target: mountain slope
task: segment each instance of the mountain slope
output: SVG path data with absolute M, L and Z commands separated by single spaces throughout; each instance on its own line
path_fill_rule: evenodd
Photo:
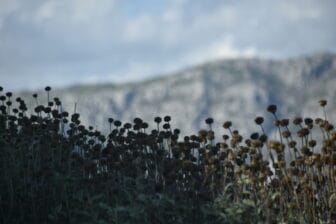
M 269 118 L 266 108 L 269 104 L 277 104 L 280 110 L 280 114 L 292 117 L 296 115 L 321 116 L 322 114 L 317 102 L 321 97 L 329 100 L 328 111 L 335 111 L 336 105 L 331 101 L 335 98 L 336 90 L 336 55 L 330 54 L 318 54 L 310 56 L 279 61 L 260 59 L 243 59 L 221 60 L 200 65 L 162 78 L 136 83 L 125 84 L 118 86 L 112 85 L 82 86 L 56 90 L 51 93 L 55 96 L 59 96 L 68 111 L 72 112 L 76 101 L 83 123 L 96 126 L 101 130 L 107 131 L 107 118 L 111 117 L 125 121 L 131 121 L 138 116 L 149 122 L 156 116 L 172 115 L 173 121 L 173 126 L 180 128 L 183 134 L 190 134 L 205 126 L 204 119 L 210 116 L 216 120 L 215 129 L 222 130 L 221 125 L 225 120 L 232 120 L 235 128 L 245 133 L 259 129 L 254 123 L 254 118 L 260 115 Z M 32 102 L 31 93 L 24 93 L 24 97 Z M 270 130 L 272 122 L 268 122 L 265 127 Z M 336 119 L 336 114 L 330 114 L 332 118 Z

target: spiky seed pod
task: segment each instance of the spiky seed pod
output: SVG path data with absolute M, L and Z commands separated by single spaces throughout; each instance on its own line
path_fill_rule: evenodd
M 46 86 L 45 88 L 45 92 L 46 90 L 47 92 L 51 91 L 51 87 L 50 86 Z
M 232 134 L 235 136 L 239 135 L 239 131 L 238 130 L 234 130 L 233 129 Z
M 246 139 L 245 142 L 246 146 L 251 147 L 251 142 L 253 142 L 249 139 Z
M 222 136 L 222 137 L 224 141 L 228 140 L 229 138 L 229 136 L 225 134 Z
M 3 91 L 3 87 L 1 85 L 0 87 L 0 92 L 2 92 Z
M 140 125 L 142 123 L 142 119 L 141 119 L 137 117 L 138 118 L 134 118 L 133 122 L 138 125 Z
M 296 125 L 300 125 L 302 122 L 302 118 L 301 117 L 297 117 L 293 119 L 293 123 Z
M 64 113 L 63 111 L 61 115 L 63 115 L 61 116 L 65 118 L 69 116 L 68 112 L 64 111 Z
M 329 134 L 329 138 L 332 140 L 336 140 L 336 132 L 335 131 L 330 133 Z
M 282 119 L 280 123 L 282 127 L 285 127 L 289 125 L 289 119 Z
M 231 139 L 230 142 L 230 147 L 235 148 L 236 147 L 238 143 L 235 139 Z
M 266 137 L 268 136 L 264 134 L 260 136 L 259 139 L 260 141 L 264 143 L 267 142 L 268 137 Z
M 281 143 L 277 141 L 272 140 L 270 141 L 269 141 L 267 145 L 268 145 L 269 148 L 273 149 L 277 149 Z
M 198 137 L 202 138 L 200 139 L 205 139 L 207 136 L 207 131 L 205 130 L 200 130 L 198 133 Z
M 238 143 L 242 142 L 243 138 L 242 136 L 238 134 L 234 134 L 233 139 L 235 141 Z
M 255 140 L 251 142 L 251 146 L 254 148 L 258 148 L 262 146 L 262 142 L 259 140 Z
M 214 121 L 212 117 L 211 119 L 210 117 L 206 119 L 205 122 L 205 123 L 209 125 L 213 124 Z
M 166 123 L 163 125 L 163 129 L 167 129 L 166 130 L 170 128 L 170 124 Z
M 260 125 L 264 122 L 264 118 L 259 116 L 260 117 L 256 117 L 255 119 L 255 123 L 258 125 Z
M 229 146 L 225 143 L 224 142 L 220 143 L 220 148 L 225 149 L 229 148 L 227 147 Z
M 149 127 L 148 123 L 144 122 L 143 124 L 142 122 L 141 128 L 146 129 Z
M 325 107 L 327 104 L 327 100 L 322 99 L 320 100 L 319 101 L 320 106 Z
M 252 133 L 250 137 L 252 140 L 255 140 L 259 138 L 259 134 L 257 133 Z
M 74 122 L 79 119 L 80 115 L 81 114 L 75 113 L 73 115 L 72 113 L 71 120 L 73 122 Z
M 115 120 L 112 118 L 108 118 L 108 122 L 111 123 Z
M 164 119 L 165 122 L 170 122 L 171 121 L 171 117 L 169 116 L 165 116 Z
M 154 121 L 158 124 L 162 122 L 162 118 L 160 117 L 156 117 L 155 116 Z
M 229 129 L 232 125 L 232 122 L 231 121 L 228 121 L 224 122 L 223 126 L 225 129 Z
M 310 140 L 308 143 L 310 147 L 315 147 L 317 143 L 315 140 Z
M 56 101 L 55 104 L 56 106 L 60 106 L 62 104 L 61 101 Z
M 285 147 L 285 145 L 283 144 L 279 144 L 276 149 L 275 149 L 278 154 L 282 153 L 284 151 Z
M 276 120 L 273 121 L 274 126 L 277 127 L 280 125 L 280 121 L 276 119 Z
M 116 127 L 120 127 L 122 125 L 121 121 L 117 120 L 115 122 L 114 120 L 114 124 Z
M 12 95 L 12 92 L 8 92 L 5 94 L 8 98 L 12 97 L 13 93 Z
M 125 129 L 129 129 L 133 127 L 132 126 L 130 123 L 125 123 L 124 126 Z
M 295 148 L 297 143 L 295 142 L 297 141 L 292 140 L 294 141 L 290 141 L 288 144 L 289 147 L 291 148 Z
M 314 123 L 313 119 L 309 118 L 305 118 L 304 121 L 304 123 L 308 126 L 309 126 L 313 125 L 313 121 Z
M 180 129 L 176 129 L 176 127 L 173 132 L 174 132 L 174 135 L 179 135 L 181 133 Z M 195 135 L 195 137 L 196 137 L 196 136 Z
M 323 124 L 323 119 L 319 118 L 316 118 L 315 120 L 315 124 L 319 125 L 320 127 L 322 122 Z
M 307 147 L 304 146 L 300 148 L 301 153 L 305 155 L 309 155 L 311 151 L 309 151 L 311 150 Z
M 267 109 L 267 111 L 273 114 L 275 114 L 277 110 L 277 106 L 275 105 L 269 105 Z
M 289 138 L 291 136 L 291 132 L 287 130 L 282 132 L 282 136 L 285 138 Z
M 46 113 L 50 113 L 51 112 L 51 108 L 50 107 L 46 107 L 45 109 L 44 107 L 44 112 Z
M 297 133 L 298 137 L 301 137 L 299 138 L 304 137 L 308 135 L 309 135 L 310 131 L 309 133 L 309 129 L 305 128 L 300 129 Z
M 323 124 L 323 129 L 327 132 L 328 132 L 334 129 L 334 126 L 328 122 L 325 122 L 324 126 Z

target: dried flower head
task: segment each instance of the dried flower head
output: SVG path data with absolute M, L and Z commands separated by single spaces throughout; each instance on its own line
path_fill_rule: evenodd
M 13 95 L 12 92 L 8 92 L 7 91 L 6 96 L 9 98 Z
M 264 122 L 264 118 L 259 116 L 260 117 L 256 117 L 255 119 L 255 123 L 259 125 L 260 125 Z
M 320 100 L 319 101 L 320 106 L 325 107 L 327 104 L 327 100 L 322 99 Z
M 267 111 L 273 114 L 275 114 L 277 110 L 277 106 L 272 104 L 273 105 L 269 105 L 267 109 Z
M 273 122 L 274 126 L 277 127 L 279 126 L 281 122 L 277 119 L 276 118 Z
M 156 117 L 155 116 L 154 121 L 159 124 L 160 123 L 162 122 L 162 118 L 160 117 Z
M 213 118 L 207 118 L 205 121 L 206 124 L 210 125 L 214 122 Z
M 230 128 L 232 126 L 232 122 L 230 121 L 226 121 L 225 123 L 224 121 L 223 127 L 226 129 Z
M 282 119 L 280 124 L 281 124 L 282 127 L 285 127 L 289 125 L 289 119 Z
M 164 119 L 165 122 L 170 122 L 171 121 L 171 117 L 169 116 L 165 116 Z
M 301 117 L 297 117 L 293 119 L 293 123 L 296 125 L 300 125 L 302 122 L 303 121 Z

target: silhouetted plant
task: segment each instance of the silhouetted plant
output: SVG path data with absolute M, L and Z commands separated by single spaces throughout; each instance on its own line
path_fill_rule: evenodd
M 73 114 L 63 111 L 61 100 L 56 97 L 50 102 L 51 87 L 46 87 L 48 102 L 44 105 L 39 105 L 37 93 L 33 95 L 37 105 L 29 111 L 21 97 L 12 102 L 13 94 L 8 92 L 0 96 L 0 179 L 0 215 L 2 223 L 249 223 L 328 223 L 336 219 L 336 179 L 335 175 L 336 155 L 336 132 L 333 125 L 326 119 L 326 100 L 318 101 L 323 110 L 324 118 L 296 118 L 291 121 L 299 128 L 296 133 L 291 131 L 289 119 L 279 119 L 276 114 L 277 108 L 274 104 L 266 109 L 275 116 L 274 123 L 279 132 L 279 139 L 269 139 L 263 127 L 264 117 L 257 117 L 254 122 L 260 127 L 262 132 L 254 132 L 245 140 L 229 120 L 222 125 L 226 131 L 219 142 L 215 142 L 215 133 L 212 127 L 214 120 L 210 118 L 205 119 L 208 129 L 200 130 L 197 134 L 180 138 L 180 130 L 172 128 L 170 116 L 153 118 L 157 128 L 149 130 L 150 125 L 137 116 L 131 124 L 108 118 L 109 132 L 106 136 L 91 126 L 87 127 L 80 122 L 80 115 L 75 109 Z M 312 132 L 315 127 L 321 131 L 322 138 L 313 139 Z M 0 86 L 0 94 L 4 90 Z

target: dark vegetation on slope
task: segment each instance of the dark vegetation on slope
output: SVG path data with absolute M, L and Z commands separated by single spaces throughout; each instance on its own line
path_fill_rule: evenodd
M 279 131 L 278 141 L 269 139 L 263 128 L 263 117 L 257 117 L 255 121 L 260 130 L 245 139 L 234 128 L 229 120 L 222 125 L 225 131 L 221 141 L 215 143 L 215 134 L 212 129 L 213 119 L 205 119 L 208 130 L 201 130 L 195 135 L 180 137 L 178 129 L 172 129 L 170 116 L 154 118 L 158 128 L 149 131 L 149 124 L 139 118 L 135 118 L 133 123 L 125 123 L 111 118 L 107 120 L 110 126 L 110 133 L 106 137 L 92 127 L 85 127 L 80 121 L 80 114 L 63 111 L 60 99 L 50 97 L 51 88 L 46 86 L 48 105 L 39 105 L 39 96 L 35 95 L 36 107 L 30 112 L 23 100 L 0 88 L 0 137 L 0 218 L 2 223 L 280 223 L 329 223 L 336 219 L 336 133 L 332 124 L 326 120 L 325 108 L 327 103 L 324 99 L 319 102 L 322 109 L 322 118 L 296 118 L 292 120 L 277 117 L 277 106 L 271 105 L 266 109 L 274 115 L 274 124 Z M 314 140 L 312 132 L 317 128 L 322 136 Z M 290 131 L 290 123 L 294 123 L 298 131 Z

